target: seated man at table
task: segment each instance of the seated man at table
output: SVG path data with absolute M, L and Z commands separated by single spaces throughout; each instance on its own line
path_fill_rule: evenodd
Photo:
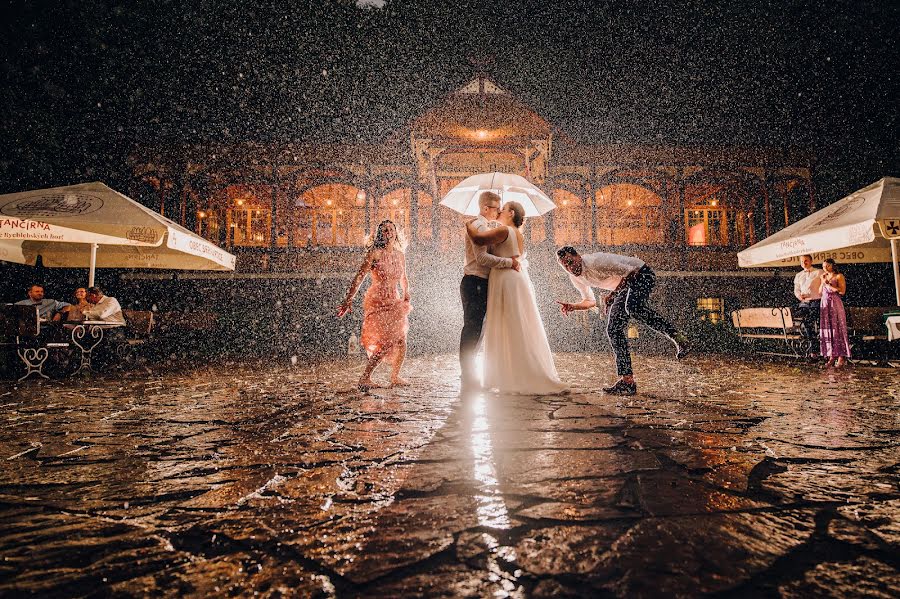
M 41 321 L 49 322 L 55 319 L 63 308 L 69 305 L 69 303 L 43 297 L 45 293 L 43 285 L 33 284 L 27 288 L 28 299 L 23 300 L 16 302 L 16 305 L 20 305 L 37 306 Z
M 85 321 L 101 321 L 107 323 L 125 325 L 125 320 L 121 307 L 118 301 L 113 297 L 105 296 L 99 287 L 94 286 L 87 289 L 87 299 L 91 306 L 82 311 Z

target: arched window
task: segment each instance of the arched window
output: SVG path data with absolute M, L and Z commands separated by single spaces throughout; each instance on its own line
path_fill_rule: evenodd
M 432 222 L 432 218 L 434 207 L 434 201 L 431 195 L 423 191 L 419 190 L 417 193 L 417 219 L 416 236 L 419 241 L 431 241 L 433 236 Z
M 371 233 L 374 233 L 378 223 L 384 220 L 391 220 L 407 239 L 410 237 L 410 228 L 409 224 L 411 201 L 411 190 L 408 188 L 400 188 L 392 191 L 379 198 L 375 205 L 375 211 L 374 218 L 371 224 L 372 229 Z
M 296 199 L 295 208 L 294 247 L 319 246 L 333 246 L 356 247 L 364 245 L 366 236 L 365 225 L 365 193 L 353 186 L 344 184 L 323 184 L 306 190 Z
M 226 210 L 227 242 L 228 246 L 255 246 L 264 247 L 270 244 L 272 188 L 267 185 L 231 185 L 226 188 Z
M 465 239 L 465 230 L 462 217 L 448 208 L 437 205 L 435 208 L 434 217 L 438 222 L 438 248 L 442 251 L 451 251 L 455 249 L 464 247 Z M 462 181 L 462 178 L 454 178 L 452 179 L 442 179 L 438 181 L 439 185 L 441 199 L 455 186 Z
M 555 189 L 552 194 L 552 198 L 557 207 L 553 212 L 555 244 L 560 245 L 577 245 L 589 240 L 589 234 L 591 217 L 589 205 L 574 193 L 561 189 Z
M 662 219 L 662 200 L 656 193 L 641 186 L 628 183 L 607 185 L 596 192 L 597 214 L 597 242 L 602 245 L 642 244 L 655 245 L 664 243 L 664 229 Z

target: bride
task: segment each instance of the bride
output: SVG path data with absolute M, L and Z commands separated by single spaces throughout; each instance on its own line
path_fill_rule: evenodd
M 560 381 L 536 302 L 534 290 L 528 271 L 528 262 L 520 258 L 521 270 L 507 269 L 492 269 L 489 276 L 487 310 L 484 328 L 484 387 L 506 393 L 544 395 L 564 392 L 569 387 Z M 511 201 L 505 204 L 497 219 L 503 226 L 481 232 L 474 227 L 474 219 L 466 224 L 468 234 L 475 244 L 492 246 L 491 253 L 503 257 L 524 256 L 524 238 L 521 229 L 525 219 L 523 206 L 517 202 Z

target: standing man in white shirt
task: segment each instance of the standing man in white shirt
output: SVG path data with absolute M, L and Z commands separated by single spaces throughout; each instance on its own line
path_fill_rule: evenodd
M 800 322 L 801 335 L 812 343 L 810 350 L 818 346 L 817 340 L 818 336 L 821 295 L 821 279 L 822 271 L 813 266 L 813 259 L 811 255 L 802 255 L 799 260 L 802 270 L 794 276 L 794 294 L 799 302 L 795 312 Z
M 574 287 L 580 292 L 582 299 L 577 304 L 558 301 L 561 313 L 565 316 L 573 311 L 590 309 L 597 305 L 592 286 L 611 292 L 614 296 L 607 306 L 607 335 L 615 355 L 617 374 L 620 378 L 615 384 L 603 389 L 606 393 L 618 395 L 635 395 L 637 388 L 633 373 L 626 331 L 629 318 L 635 318 L 670 339 L 675 346 L 676 358 L 681 359 L 688 353 L 687 338 L 649 305 L 648 300 L 655 286 L 656 276 L 652 269 L 640 259 L 616 254 L 599 252 L 582 256 L 570 245 L 557 250 L 558 261 L 567 272 Z
M 95 286 L 88 288 L 86 298 L 93 306 L 83 311 L 84 319 L 88 321 L 100 321 L 124 325 L 125 321 L 120 304 L 115 298 L 109 296 L 105 296 L 100 288 Z
M 489 253 L 487 247 L 474 244 L 469 236 L 465 234 L 465 257 L 464 274 L 460 286 L 460 294 L 462 303 L 464 322 L 460 340 L 459 356 L 461 369 L 461 391 L 475 390 L 480 387 L 475 365 L 475 360 L 481 341 L 483 325 L 487 307 L 489 273 L 492 268 L 512 268 L 518 271 L 519 265 L 517 257 L 507 258 L 495 256 Z M 479 215 L 473 222 L 479 231 L 489 229 L 489 222 L 498 218 L 501 202 L 500 196 L 492 192 L 483 192 L 479 198 Z

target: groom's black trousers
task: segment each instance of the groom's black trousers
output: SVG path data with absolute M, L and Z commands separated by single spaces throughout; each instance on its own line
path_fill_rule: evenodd
M 475 359 L 481 339 L 484 320 L 486 315 L 488 292 L 488 280 L 474 275 L 465 275 L 462 280 L 460 286 L 460 293 L 463 310 L 464 325 L 461 333 L 459 353 L 462 378 L 463 383 L 475 382 L 477 378 L 475 364 Z
M 628 318 L 634 318 L 672 339 L 677 332 L 672 324 L 650 307 L 648 301 L 656 282 L 656 276 L 652 269 L 645 265 L 626 280 L 624 287 L 617 292 L 608 312 L 607 335 L 615 355 L 617 372 L 620 377 L 633 374 L 627 335 Z

